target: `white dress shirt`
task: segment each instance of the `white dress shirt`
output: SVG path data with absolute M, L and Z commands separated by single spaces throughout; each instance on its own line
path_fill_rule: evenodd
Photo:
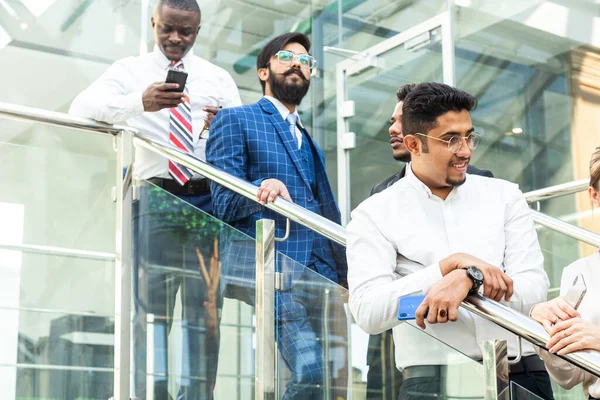
M 367 199 L 352 212 L 352 219 L 347 228 L 348 281 L 350 290 L 350 309 L 359 326 L 368 333 L 375 334 L 392 328 L 396 347 L 396 363 L 399 368 L 417 365 L 445 365 L 455 359 L 456 353 L 443 344 L 419 346 L 424 334 L 414 323 L 402 323 L 397 320 L 398 300 L 404 296 L 425 291 L 442 278 L 439 261 L 454 253 L 463 252 L 472 255 L 500 268 L 514 280 L 514 294 L 508 306 L 520 312 L 528 312 L 532 305 L 545 300 L 549 285 L 549 280 L 543 268 L 543 258 L 527 203 L 517 185 L 498 179 L 468 175 L 465 183 L 453 189 L 445 200 L 433 195 L 429 188 L 414 175 L 409 163 L 405 177 L 389 188 Z M 459 309 L 458 321 L 443 324 L 427 325 L 427 332 L 452 347 L 476 359 L 482 359 L 480 344 L 482 340 L 503 339 L 508 341 L 509 355 L 517 356 L 517 338 L 504 329 L 465 310 Z M 531 344 L 523 342 L 523 351 L 526 355 L 534 352 Z
M 284 121 L 286 121 L 288 116 L 290 113 L 289 109 L 280 101 L 274 97 L 265 95 L 264 97 L 272 103 L 277 109 L 281 115 Z M 297 109 L 295 109 L 293 114 L 295 114 L 297 118 L 295 129 L 296 138 L 298 143 L 298 148 L 300 148 L 302 144 L 302 139 L 303 135 L 301 129 L 298 127 L 304 128 L 298 114 Z
M 142 94 L 151 83 L 164 82 L 172 62 L 166 58 L 156 45 L 154 51 L 145 55 L 125 58 L 117 61 L 97 80 L 75 98 L 68 113 L 76 116 L 90 118 L 112 124 L 123 121 L 138 129 L 144 137 L 165 145 L 171 145 L 169 139 L 169 107 L 156 112 L 144 112 Z M 224 108 L 242 105 L 239 92 L 231 76 L 223 69 L 197 56 L 190 50 L 183 58 L 183 68 L 188 74 L 186 85 L 191 101 L 194 154 L 199 158 L 204 160 L 207 134 L 206 130 L 200 140 L 199 135 L 204 125 L 204 118 L 208 114 L 201 109 L 207 105 L 217 106 L 217 99 L 222 98 L 221 104 Z M 147 179 L 153 177 L 171 178 L 168 171 L 168 160 L 152 151 L 138 147 L 135 154 L 134 176 L 139 179 Z M 192 179 L 200 177 L 196 173 Z
M 580 314 L 583 319 L 600 326 L 600 289 L 600 254 L 597 252 L 587 257 L 577 260 L 563 270 L 561 282 L 560 295 L 564 296 L 570 287 L 575 277 L 578 273 L 582 274 L 586 283 L 587 291 L 578 309 Z M 542 357 L 546 364 L 547 369 L 550 375 L 558 384 L 567 389 L 569 389 L 582 382 L 586 397 L 591 396 L 595 398 L 600 398 L 600 379 L 589 373 L 588 373 L 564 360 L 538 347 L 535 347 L 536 352 Z

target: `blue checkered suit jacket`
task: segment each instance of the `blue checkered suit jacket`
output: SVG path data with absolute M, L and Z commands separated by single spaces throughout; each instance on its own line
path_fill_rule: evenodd
M 309 135 L 305 135 L 315 155 L 317 193 L 313 195 L 306 173 L 298 156 L 296 139 L 289 134 L 289 127 L 273 104 L 264 98 L 257 103 L 221 110 L 213 120 L 206 150 L 207 162 L 233 175 L 259 186 L 264 179 L 275 178 L 285 183 L 293 202 L 316 213 L 320 207 L 321 215 L 340 224 L 340 213 L 325 171 L 323 153 Z M 286 218 L 254 201 L 233 192 L 217 184 L 211 183 L 214 215 L 254 238 L 256 221 L 263 218 L 275 220 L 277 238 L 285 235 Z M 292 222 L 289 240 L 276 243 L 276 250 L 305 266 L 309 261 L 314 237 L 318 234 L 303 226 Z M 254 247 L 240 245 L 236 250 L 233 237 L 228 244 L 229 248 L 222 257 L 224 277 L 233 274 L 248 280 L 253 280 L 253 272 L 248 271 L 248 264 L 254 264 Z M 346 280 L 347 268 L 344 248 L 330 241 L 335 259 L 331 264 L 337 267 L 338 282 Z

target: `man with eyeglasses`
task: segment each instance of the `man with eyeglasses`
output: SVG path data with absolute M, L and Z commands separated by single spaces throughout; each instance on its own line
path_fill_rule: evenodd
M 481 139 L 472 126 L 470 113 L 476 106 L 475 98 L 463 91 L 438 83 L 424 83 L 416 86 L 407 96 L 402 108 L 402 128 L 405 145 L 412 157 L 404 178 L 396 184 L 366 200 L 354 210 L 348 227 L 347 256 L 349 266 L 350 308 L 357 322 L 367 333 L 374 334 L 393 328 L 396 350 L 396 366 L 404 372 L 398 399 L 444 398 L 449 383 L 446 378 L 456 350 L 476 360 L 482 360 L 481 341 L 494 339 L 507 340 L 509 357 L 517 357 L 517 338 L 490 322 L 459 308 L 461 301 L 481 288 L 483 295 L 526 314 L 534 304 L 546 298 L 549 282 L 543 267 L 543 258 L 527 203 L 517 185 L 501 180 L 466 174 L 472 154 Z M 553 398 L 550 382 L 543 364 L 529 343 L 523 343 L 523 359 L 510 367 L 510 380 L 543 398 Z M 416 311 L 416 325 L 441 341 L 430 341 L 410 324 L 401 324 L 397 317 L 399 298 L 426 292 L 426 296 Z
M 391 329 L 376 335 L 370 335 L 367 353 L 367 363 L 369 367 L 367 377 L 367 399 L 374 400 L 387 400 L 396 398 L 401 381 L 401 373 L 396 369 L 393 355 L 395 350 Z M 389 122 L 390 123 L 388 131 L 394 159 L 409 164 L 411 157 L 410 152 L 404 144 L 404 137 L 402 131 L 402 108 L 407 95 L 417 86 L 413 82 L 400 86 L 396 93 L 397 102 Z M 401 170 L 374 186 L 371 191 L 371 196 L 390 187 L 405 176 L 407 164 L 405 164 Z M 481 175 L 493 178 L 493 174 L 487 170 L 480 169 L 468 164 L 467 174 Z
M 220 110 L 212 122 L 212 131 L 207 144 L 207 160 L 215 166 L 259 187 L 257 202 L 235 193 L 217 184 L 212 185 L 213 209 L 216 216 L 254 238 L 258 219 L 271 219 L 275 221 L 276 237 L 284 237 L 286 233 L 286 218 L 262 206 L 280 197 L 340 224 L 340 213 L 326 174 L 323 153 L 305 128 L 297 109 L 309 88 L 311 71 L 317 63 L 309 53 L 310 41 L 305 35 L 298 33 L 287 33 L 270 40 L 257 56 L 257 70 L 264 96 L 258 103 Z M 347 266 L 343 248 L 302 225 L 292 222 L 287 240 L 276 243 L 275 249 L 288 257 L 277 256 L 276 269 L 284 274 L 283 290 L 276 292 L 276 337 L 281 355 L 293 376 L 282 399 L 319 399 L 323 397 L 323 372 L 327 362 L 322 356 L 323 326 L 332 322 L 323 320 L 325 306 L 330 307 L 337 301 L 341 310 L 341 294 L 338 299 L 332 294 L 329 304 L 324 305 L 318 283 L 326 280 L 314 278 L 317 273 L 334 282 L 346 285 Z M 227 243 L 227 249 L 223 251 L 223 281 L 226 296 L 242 299 L 253 305 L 255 274 L 254 247 L 235 240 L 222 239 L 221 243 Z

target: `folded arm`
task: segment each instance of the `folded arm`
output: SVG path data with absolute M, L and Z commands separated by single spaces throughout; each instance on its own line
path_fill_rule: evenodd
M 350 291 L 350 308 L 355 319 L 360 327 L 369 334 L 378 334 L 399 324 L 397 319 L 398 301 L 401 297 L 418 292 L 424 292 L 433 284 L 442 278 L 439 263 L 435 263 L 408 275 L 400 277 L 395 273 L 397 264 L 397 252 L 393 244 L 386 239 L 377 228 L 370 215 L 359 207 L 352 214 L 352 220 L 347 228 L 348 237 L 347 244 L 348 280 Z

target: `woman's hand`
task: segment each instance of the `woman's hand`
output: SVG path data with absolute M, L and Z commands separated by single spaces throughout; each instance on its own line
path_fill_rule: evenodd
M 530 313 L 531 318 L 544 326 L 545 330 L 549 333 L 555 324 L 561 321 L 565 321 L 574 318 L 579 317 L 579 313 L 561 297 L 554 298 L 556 299 L 535 305 L 532 309 Z
M 556 353 L 560 355 L 568 354 L 574 352 L 584 350 L 593 350 L 600 351 L 600 326 L 594 324 L 577 317 L 565 321 L 561 321 L 552 327 L 549 333 L 551 337 L 546 346 L 551 353 Z

